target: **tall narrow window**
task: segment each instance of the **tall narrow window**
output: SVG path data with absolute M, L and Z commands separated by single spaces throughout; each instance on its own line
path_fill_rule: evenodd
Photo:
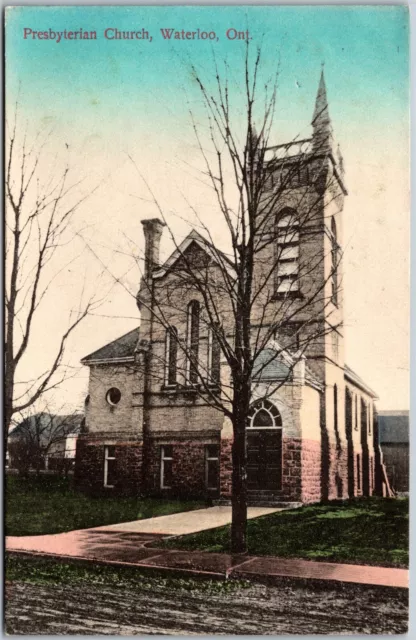
M 367 405 L 363 399 L 361 399 L 361 433 L 363 438 L 365 439 L 366 437 L 366 433 L 368 425 L 368 412 Z
M 220 384 L 220 365 L 221 351 L 219 342 L 214 331 L 210 329 L 208 337 L 208 381 L 214 384 Z
M 331 299 L 334 304 L 338 306 L 338 251 L 337 234 L 337 230 L 335 220 L 332 216 L 331 223 L 331 288 Z
M 194 384 L 198 382 L 198 378 L 199 370 L 198 366 L 199 352 L 199 332 L 200 310 L 200 305 L 198 301 L 194 300 L 188 304 L 187 340 L 188 356 L 188 379 L 191 384 Z
M 277 223 L 277 278 L 276 287 L 277 293 L 284 294 L 299 291 L 299 224 L 296 212 L 293 209 L 285 208 L 278 214 Z
M 215 445 L 207 445 L 205 448 L 205 484 L 207 489 L 215 490 L 218 489 L 219 479 L 219 446 L 214 444 Z
M 333 391 L 334 395 L 334 430 L 338 438 L 338 397 L 337 386 L 335 383 Z
M 177 341 L 178 333 L 176 327 L 169 327 L 166 331 L 165 354 L 165 385 L 175 385 L 177 381 L 177 348 L 178 346 Z
M 360 490 L 361 490 L 361 461 L 360 454 L 358 454 L 356 455 L 357 473 L 357 489 Z
M 113 488 L 116 480 L 115 475 L 115 466 L 116 462 L 115 453 L 115 446 L 104 446 L 104 486 L 109 488 Z
M 161 447 L 161 464 L 160 483 L 161 489 L 168 489 L 172 487 L 172 475 L 173 453 L 173 449 L 172 445 L 165 445 Z
M 355 398 L 355 430 L 358 431 L 358 397 L 356 393 Z

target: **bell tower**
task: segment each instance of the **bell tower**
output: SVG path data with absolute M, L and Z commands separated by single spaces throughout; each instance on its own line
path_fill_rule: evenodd
M 344 199 L 347 193 L 344 181 L 344 164 L 340 149 L 336 146 L 330 113 L 324 69 L 322 68 L 311 121 L 311 137 L 267 148 L 266 167 L 270 175 L 267 194 L 275 194 L 275 207 L 263 232 L 267 240 L 264 244 L 264 253 L 259 257 L 256 275 L 257 282 L 261 284 L 262 268 L 265 272 L 269 264 L 277 271 L 268 284 L 266 302 L 270 305 L 269 326 L 275 326 L 275 337 L 287 350 L 306 356 L 306 365 L 324 387 L 321 400 L 321 424 L 323 445 L 327 451 L 321 455 L 332 467 L 331 473 L 323 469 L 321 474 L 333 483 L 326 492 L 335 497 L 342 497 L 347 491 L 342 454 L 345 447 L 344 372 L 343 282 L 342 273 L 343 215 Z

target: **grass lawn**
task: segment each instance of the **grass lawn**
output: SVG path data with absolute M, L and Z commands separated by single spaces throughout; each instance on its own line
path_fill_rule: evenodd
M 408 499 L 367 498 L 334 503 L 307 506 L 296 509 L 280 512 L 248 521 L 248 554 L 301 558 L 334 562 L 356 563 L 373 565 L 403 567 L 408 566 Z M 221 552 L 229 551 L 230 527 L 227 526 L 195 534 L 168 539 L 162 545 L 169 548 Z
M 68 479 L 52 476 L 31 477 L 27 479 L 17 476 L 8 476 L 6 483 L 6 505 L 5 512 L 6 534 L 15 536 L 49 534 L 147 518 L 206 507 L 205 501 L 188 501 L 153 499 L 145 499 L 126 497 L 89 497 L 73 490 Z

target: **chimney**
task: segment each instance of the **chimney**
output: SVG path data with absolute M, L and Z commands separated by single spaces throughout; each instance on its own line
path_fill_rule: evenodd
M 159 266 L 159 255 L 160 241 L 163 228 L 166 224 L 158 218 L 153 218 L 151 219 L 146 219 L 141 221 L 143 227 L 145 239 L 145 261 L 144 278 L 147 279 L 154 269 Z

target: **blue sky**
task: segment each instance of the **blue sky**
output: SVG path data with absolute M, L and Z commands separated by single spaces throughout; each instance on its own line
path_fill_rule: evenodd
M 227 40 L 225 33 L 230 28 L 249 31 L 254 45 L 262 43 L 265 78 L 280 63 L 278 101 L 271 143 L 285 142 L 297 135 L 308 138 L 322 62 L 324 62 L 331 120 L 344 156 L 348 191 L 343 216 L 346 362 L 380 394 L 380 408 L 405 409 L 408 403 L 409 265 L 409 94 L 408 9 L 404 6 L 293 6 L 255 7 L 125 7 L 88 6 L 76 7 L 13 7 L 6 11 L 6 116 L 11 116 L 15 99 L 19 94 L 20 114 L 37 133 L 41 124 L 52 129 L 50 162 L 69 149 L 70 163 L 86 189 L 100 185 L 80 213 L 80 225 L 88 228 L 97 250 L 115 266 L 115 246 L 125 248 L 126 237 L 133 240 L 135 256 L 144 248 L 140 219 L 158 214 L 146 200 L 149 196 L 138 176 L 137 168 L 147 179 L 169 216 L 178 239 L 187 233 L 183 193 L 202 215 L 213 220 L 214 239 L 220 246 L 225 234 L 215 227 L 212 209 L 192 168 L 200 162 L 188 111 L 189 103 L 198 121 L 204 122 L 197 90 L 189 73 L 191 60 L 203 74 L 212 74 L 212 51 L 219 61 L 226 57 L 233 76 L 239 80 L 245 48 L 243 42 Z M 138 312 L 134 301 L 139 274 L 132 279 L 132 297 L 120 289 L 109 297 L 101 316 L 88 319 L 71 346 L 70 363 L 75 367 L 82 357 L 138 325 Z M 97 41 L 23 39 L 25 27 L 34 31 L 97 30 Z M 161 28 L 215 31 L 219 41 L 164 41 L 160 33 Z M 43 366 L 46 352 L 63 326 L 46 326 L 52 319 L 46 314 L 40 322 L 37 361 Z M 148 30 L 154 41 L 109 41 L 103 35 L 105 29 Z M 61 315 L 73 305 L 81 277 L 70 288 L 66 272 L 59 293 Z M 82 398 L 86 388 L 87 371 L 68 388 L 68 398 Z M 81 268 L 93 283 L 96 266 L 91 258 L 83 257 Z M 170 253 L 168 242 L 162 239 L 162 252 Z
M 189 56 L 197 66 L 205 66 L 213 48 L 219 59 L 227 56 L 231 66 L 238 64 L 244 51 L 243 42 L 226 40 L 227 28 L 248 29 L 255 44 L 261 41 L 270 69 L 281 58 L 281 119 L 302 122 L 310 120 L 320 67 L 324 61 L 331 100 L 331 113 L 341 135 L 358 116 L 371 117 L 372 126 L 384 126 L 390 121 L 404 116 L 408 107 L 408 33 L 407 10 L 404 6 L 308 7 L 85 7 L 15 7 L 8 10 L 6 31 L 8 90 L 13 95 L 19 82 L 23 88 L 22 97 L 28 108 L 43 113 L 47 105 L 53 114 L 66 115 L 74 124 L 81 117 L 84 122 L 100 118 L 105 125 L 122 109 L 127 116 L 141 114 L 151 123 L 158 120 L 166 103 L 176 110 L 183 104 L 182 88 L 187 82 L 187 65 L 180 61 Z M 24 27 L 36 30 L 97 30 L 98 41 L 54 41 L 23 39 Z M 172 42 L 162 40 L 160 28 L 215 30 L 220 39 L 212 45 L 208 41 Z M 153 37 L 153 42 L 106 40 L 102 34 L 108 26 L 123 30 L 146 28 Z

